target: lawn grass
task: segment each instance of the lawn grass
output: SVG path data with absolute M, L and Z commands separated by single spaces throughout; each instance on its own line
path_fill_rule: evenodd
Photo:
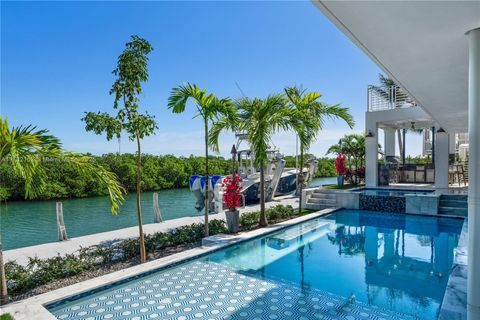
M 316 210 L 306 209 L 307 208 L 302 208 L 301 212 L 300 214 L 299 210 L 295 210 L 293 214 L 296 215 L 302 216 L 308 214 L 315 212 L 316 212 Z
M 8 314 L 2 314 L 4 315 L 0 315 L 0 320 L 14 320 L 12 316 Z
M 346 190 L 360 187 L 364 187 L 366 185 L 362 184 L 356 184 L 358 185 L 350 184 L 346 184 L 341 186 L 338 185 L 326 186 L 325 189 L 333 189 Z

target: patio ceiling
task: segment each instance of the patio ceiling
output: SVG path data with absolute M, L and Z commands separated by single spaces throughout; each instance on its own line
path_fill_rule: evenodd
M 466 132 L 468 125 L 467 87 L 468 83 L 468 45 L 465 33 L 472 29 L 480 27 L 480 1 L 356 1 L 326 1 L 314 0 L 313 2 L 327 17 L 361 49 L 387 74 L 391 77 L 422 105 L 425 112 L 449 132 Z

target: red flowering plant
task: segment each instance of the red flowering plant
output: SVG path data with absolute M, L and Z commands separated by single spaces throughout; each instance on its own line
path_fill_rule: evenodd
M 230 176 L 226 176 L 223 181 L 222 185 L 225 189 L 225 193 L 223 195 L 223 199 L 226 205 L 230 211 L 235 211 L 237 206 L 238 208 L 241 203 L 241 188 L 240 183 L 242 180 L 240 175 L 236 174 L 233 178 Z
M 347 170 L 346 165 L 346 156 L 343 154 L 341 153 L 340 152 L 335 160 L 335 167 L 336 171 L 339 176 L 343 176 L 345 175 Z

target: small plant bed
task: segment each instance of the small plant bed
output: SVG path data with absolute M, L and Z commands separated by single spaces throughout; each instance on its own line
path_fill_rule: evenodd
M 338 186 L 340 185 L 327 186 L 324 188 L 329 189 L 333 189 L 346 190 L 360 187 L 364 187 L 366 185 L 362 184 L 344 184 L 346 185 Z
M 292 206 L 288 205 L 277 205 L 273 207 L 266 209 L 266 213 L 267 219 L 270 224 L 274 224 L 294 218 L 315 212 L 314 210 L 304 209 L 299 214 L 298 210 L 294 210 Z M 259 228 L 259 223 L 260 211 L 255 211 L 242 214 L 240 218 L 240 230 L 245 231 L 253 230 Z
M 11 261 L 5 264 L 9 297 L 12 302 L 23 299 L 117 271 L 139 264 L 139 249 L 138 238 L 114 241 L 80 249 L 78 253 L 45 259 L 31 258 L 28 264 L 23 266 Z M 173 229 L 168 232 L 161 232 L 145 236 L 145 244 L 147 249 L 149 260 L 157 259 L 200 246 L 203 235 L 204 225 L 199 223 Z M 270 224 L 274 224 L 314 212 L 303 208 L 301 214 L 290 205 L 278 205 L 266 210 L 267 217 Z M 243 214 L 240 218 L 240 231 L 246 231 L 258 229 L 260 212 L 256 211 Z M 228 233 L 224 220 L 211 220 L 209 223 L 210 235 L 215 235 L 221 233 Z
M 14 320 L 14 318 L 9 314 L 2 314 L 4 315 L 0 315 L 0 320 Z
M 7 284 L 11 301 L 16 301 L 73 284 L 139 264 L 139 238 L 132 238 L 125 240 L 113 241 L 109 243 L 82 248 L 75 254 L 69 254 L 45 259 L 31 258 L 27 265 L 23 266 L 14 262 L 9 262 L 5 264 Z M 198 223 L 173 229 L 168 232 L 160 232 L 145 236 L 145 245 L 149 254 L 149 261 L 187 250 L 200 245 L 203 236 L 204 224 Z M 228 232 L 224 220 L 211 220 L 209 223 L 210 235 Z

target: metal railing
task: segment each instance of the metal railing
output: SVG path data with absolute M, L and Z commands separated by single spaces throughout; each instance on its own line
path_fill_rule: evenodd
M 369 85 L 367 93 L 367 112 L 388 110 L 396 108 L 401 108 L 417 106 L 417 104 L 415 100 L 407 95 L 400 87 L 396 86 L 389 86 L 389 87 Z

